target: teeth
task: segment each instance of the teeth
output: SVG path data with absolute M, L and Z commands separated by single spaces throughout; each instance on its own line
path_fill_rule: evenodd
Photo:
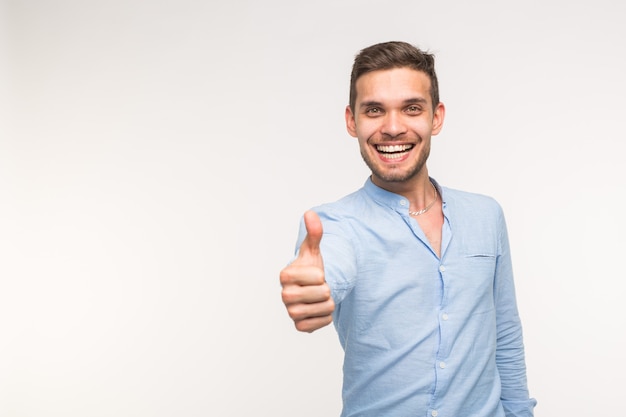
M 385 154 L 385 158 L 390 159 L 397 159 L 402 157 L 407 154 L 407 152 L 403 152 L 401 153 L 391 153 Z
M 379 152 L 390 153 L 407 151 L 413 147 L 413 145 L 377 145 L 376 147 Z

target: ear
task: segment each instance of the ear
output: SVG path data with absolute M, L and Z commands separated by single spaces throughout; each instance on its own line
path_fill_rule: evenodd
M 442 129 L 445 116 L 445 108 L 444 104 L 440 102 L 436 107 L 434 111 L 433 117 L 432 130 L 431 135 L 437 135 Z
M 345 110 L 345 114 L 346 126 L 348 133 L 353 137 L 357 137 L 356 128 L 356 123 L 354 115 L 349 105 L 347 105 Z

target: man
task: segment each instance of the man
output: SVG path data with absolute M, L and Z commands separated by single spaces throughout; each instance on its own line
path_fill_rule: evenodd
M 439 99 L 433 56 L 403 42 L 389 42 L 369 46 L 356 56 L 351 75 L 350 102 L 344 113 L 349 134 L 358 139 L 362 156 L 372 173 L 362 188 L 336 202 L 320 206 L 305 213 L 298 240 L 299 250 L 293 262 L 281 271 L 282 298 L 297 329 L 308 333 L 334 322 L 344 353 L 343 416 L 531 417 L 536 402 L 528 396 L 521 324 L 517 310 L 506 226 L 500 206 L 491 198 L 443 187 L 430 177 L 426 166 L 432 136 L 441 131 L 446 109 Z

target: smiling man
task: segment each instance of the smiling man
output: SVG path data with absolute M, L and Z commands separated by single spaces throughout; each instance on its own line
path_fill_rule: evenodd
M 283 301 L 298 330 L 310 332 L 334 322 L 344 352 L 343 417 L 419 416 L 424 417 L 530 417 L 536 403 L 528 394 L 521 323 L 517 311 L 511 260 L 504 216 L 498 203 L 489 197 L 442 187 L 429 175 L 426 163 L 430 152 L 431 137 L 441 131 L 446 107 L 440 102 L 433 56 L 403 42 L 386 42 L 365 48 L 356 56 L 351 75 L 350 102 L 345 111 L 347 131 L 359 141 L 360 153 L 372 173 L 362 188 L 336 202 L 319 206 L 303 215 L 295 260 L 280 273 Z

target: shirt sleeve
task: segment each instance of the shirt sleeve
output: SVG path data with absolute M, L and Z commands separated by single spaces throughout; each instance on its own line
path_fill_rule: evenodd
M 521 323 L 517 308 L 510 251 L 507 229 L 501 208 L 498 215 L 499 229 L 499 244 L 494 285 L 494 292 L 496 311 L 497 339 L 496 361 L 501 381 L 501 401 L 507 417 L 532 417 L 536 400 L 529 397 L 527 382 L 524 348 Z

